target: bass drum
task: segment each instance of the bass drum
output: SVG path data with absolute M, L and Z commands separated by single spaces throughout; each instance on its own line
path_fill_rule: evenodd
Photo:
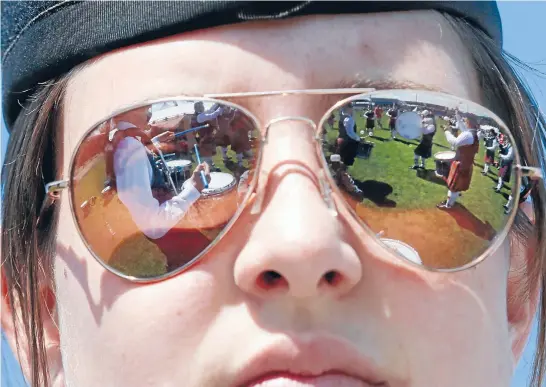
M 410 111 L 401 113 L 396 120 L 395 127 L 396 132 L 402 137 L 409 140 L 414 140 L 420 137 L 422 133 L 422 117 L 416 112 Z

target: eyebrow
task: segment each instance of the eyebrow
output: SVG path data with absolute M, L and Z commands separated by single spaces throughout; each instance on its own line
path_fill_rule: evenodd
M 418 83 L 407 80 L 381 79 L 377 80 L 369 79 L 362 79 L 357 77 L 351 80 L 339 82 L 336 86 L 340 88 L 372 88 L 377 90 L 396 89 L 401 89 L 422 90 L 429 91 L 446 93 L 446 90 L 435 86 Z

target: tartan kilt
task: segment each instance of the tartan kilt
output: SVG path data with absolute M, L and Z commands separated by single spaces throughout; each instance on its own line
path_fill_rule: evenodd
M 211 157 L 215 155 L 216 155 L 216 145 L 213 137 L 212 136 L 208 136 L 202 138 L 199 143 L 199 151 L 202 157 Z
M 462 168 L 460 161 L 454 161 L 451 165 L 449 174 L 446 180 L 447 185 L 449 190 L 453 192 L 459 192 L 468 190 L 470 186 L 472 175 L 473 169 L 471 164 L 468 168 Z
M 225 134 L 219 134 L 217 133 L 215 137 L 215 142 L 216 146 L 227 148 L 231 143 L 229 135 L 224 133 Z
M 249 138 L 248 137 L 248 132 L 244 131 L 234 133 L 231 137 L 231 149 L 236 153 L 242 153 L 251 150 L 251 143 Z
M 503 179 L 503 181 L 507 183 L 509 182 L 511 178 L 512 166 L 512 162 L 505 163 L 501 162 L 501 165 L 499 171 L 498 176 Z

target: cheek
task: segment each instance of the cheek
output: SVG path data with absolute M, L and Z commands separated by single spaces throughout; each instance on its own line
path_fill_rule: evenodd
M 381 297 L 382 309 L 385 315 L 385 327 L 394 337 L 395 342 L 402 343 L 399 348 L 407 355 L 410 371 L 419 378 L 447 375 L 452 375 L 460 383 L 455 385 L 472 385 L 478 380 L 483 380 L 483 385 L 502 385 L 503 381 L 510 380 L 512 370 L 511 353 L 511 345 L 506 315 L 506 281 L 509 257 L 508 243 L 504 243 L 496 253 L 475 268 L 465 272 L 448 274 L 437 277 L 426 275 L 419 281 L 414 278 L 410 281 L 400 272 L 396 275 L 383 271 L 385 277 L 377 276 L 373 283 L 383 288 Z M 415 385 L 428 385 L 426 380 L 421 380 Z M 434 369 L 430 367 L 430 360 L 434 358 Z M 463 369 L 465 373 L 458 375 L 458 371 Z M 498 377 L 499 384 L 492 383 Z M 388 287 L 378 282 L 389 283 Z
M 229 275 L 230 260 L 217 257 L 213 260 L 206 260 L 189 271 L 167 281 L 145 285 L 134 285 L 110 273 L 95 261 L 81 241 L 73 225 L 71 217 L 61 216 L 55 271 L 61 340 L 66 378 L 78 385 L 136 385 L 147 378 L 154 378 L 159 385 L 161 378 L 177 373 L 173 380 L 181 380 L 188 377 L 187 373 L 202 360 L 194 356 L 203 338 L 223 307 L 235 301 L 236 293 L 232 292 L 228 281 L 234 282 Z M 182 359 L 185 365 L 179 365 Z

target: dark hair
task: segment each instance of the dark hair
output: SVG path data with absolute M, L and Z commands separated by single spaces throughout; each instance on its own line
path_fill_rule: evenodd
M 2 175 L 3 192 L 8 193 L 3 202 L 2 254 L 10 304 L 21 306 L 14 313 L 15 326 L 21 323 L 23 333 L 28 340 L 31 377 L 30 383 L 34 386 L 49 384 L 49 380 L 42 322 L 43 311 L 40 302 L 40 288 L 43 281 L 49 281 L 48 285 L 52 286 L 52 279 L 42 277 L 41 272 L 51 275 L 51 265 L 55 250 L 57 226 L 57 209 L 53 210 L 48 219 L 36 228 L 37 216 L 45 196 L 44 183 L 58 178 L 57 166 L 61 164 L 56 151 L 56 139 L 61 137 L 57 123 L 62 114 L 61 105 L 63 94 L 71 73 L 60 78 L 41 84 L 13 125 Z M 546 144 L 546 128 L 545 119 L 533 110 L 534 102 L 523 82 L 509 65 L 512 58 L 503 53 L 486 34 L 461 19 L 445 14 L 446 18 L 461 37 L 469 49 L 480 77 L 485 105 L 502 117 L 512 130 L 524 164 L 539 165 L 546 171 L 544 151 L 540 144 Z M 539 387 L 546 373 L 546 234 L 546 193 L 544 185 L 538 183 L 532 193 L 535 220 L 534 224 L 519 210 L 512 235 L 524 241 L 537 241 L 529 269 L 526 275 L 528 282 L 525 293 L 520 297 L 529 297 L 533 287 L 542 282 L 539 308 L 540 324 L 532 385 Z

